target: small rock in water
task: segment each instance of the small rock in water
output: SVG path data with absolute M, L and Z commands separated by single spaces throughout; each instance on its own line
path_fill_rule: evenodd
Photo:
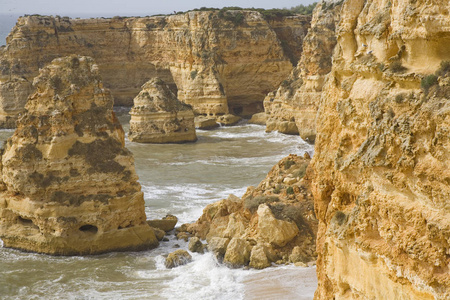
M 181 249 L 173 252 L 168 255 L 165 262 L 165 266 L 170 269 L 179 266 L 184 265 L 192 261 L 192 256 L 185 250 L 181 250 Z
M 168 232 L 174 229 L 178 221 L 177 217 L 172 215 L 165 215 L 167 216 L 161 219 L 151 220 L 147 220 L 148 225 L 151 227 L 157 228 L 162 230 L 166 232 Z
M 204 246 L 200 239 L 197 237 L 192 237 L 189 242 L 188 249 L 192 252 L 200 253 L 203 254 L 204 252 Z
M 176 235 L 177 239 L 182 239 L 187 242 L 190 235 L 186 232 L 181 232 Z

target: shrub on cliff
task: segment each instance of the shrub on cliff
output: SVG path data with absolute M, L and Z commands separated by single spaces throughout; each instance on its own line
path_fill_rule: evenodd
M 428 92 L 429 88 L 434 85 L 438 83 L 438 77 L 435 75 L 432 74 L 425 77 L 421 80 L 421 86 L 425 92 Z
M 252 212 L 255 212 L 258 208 L 260 204 L 265 204 L 269 203 L 278 202 L 279 198 L 276 196 L 258 195 L 260 196 L 246 198 L 244 201 L 244 207 Z
M 407 69 L 402 65 L 401 61 L 393 61 L 389 67 L 389 68 L 391 72 L 396 73 L 404 72 Z
M 445 76 L 450 73 L 450 61 L 442 61 L 440 65 L 440 68 L 436 71 L 435 75 L 440 76 Z

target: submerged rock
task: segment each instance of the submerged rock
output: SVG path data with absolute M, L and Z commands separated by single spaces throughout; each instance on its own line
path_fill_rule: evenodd
M 0 204 L 0 234 L 5 246 L 30 251 L 58 255 L 75 255 L 94 254 L 112 251 L 148 249 L 159 245 L 154 233 L 146 222 L 143 195 L 134 166 L 133 154 L 124 147 L 124 132 L 112 109 L 113 101 L 109 91 L 103 88 L 97 66 L 90 57 L 71 56 L 53 60 L 51 64 L 40 70 L 40 74 L 33 82 L 36 92 L 29 97 L 24 113 L 18 121 L 15 133 L 7 142 L 2 158 Z
M 165 264 L 166 268 L 170 268 L 169 269 L 183 265 L 184 265 L 192 261 L 192 256 L 185 250 L 179 249 L 169 254 L 167 258 L 166 259 Z
M 165 83 L 160 78 L 154 78 L 143 85 L 141 91 L 134 99 L 134 105 L 130 112 L 131 117 L 130 124 L 130 130 L 128 136 L 130 141 L 146 143 L 174 143 L 193 142 L 197 140 L 194 122 L 194 114 L 191 106 L 179 101 L 175 95 Z

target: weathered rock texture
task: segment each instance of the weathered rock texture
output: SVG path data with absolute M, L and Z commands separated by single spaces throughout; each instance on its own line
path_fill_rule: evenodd
M 272 131 L 276 130 L 282 133 L 289 134 L 299 134 L 305 141 L 314 142 L 316 134 L 316 116 L 320 101 L 321 94 L 326 75 L 331 71 L 331 59 L 333 50 L 336 44 L 335 27 L 339 20 L 342 1 L 334 3 L 321 2 L 317 5 L 313 13 L 310 30 L 303 41 L 303 53 L 299 62 L 287 79 L 284 80 L 276 91 L 268 94 L 264 101 L 264 108 L 267 116 L 266 125 L 266 131 Z
M 318 116 L 315 152 L 312 164 L 314 175 L 312 186 L 319 225 L 317 248 L 318 256 L 317 269 L 319 281 L 315 299 L 450 299 L 450 101 L 450 22 L 448 1 L 383 1 L 346 0 L 342 5 L 341 16 L 337 30 L 337 44 L 333 58 L 333 67 L 325 85 Z M 437 70 L 436 77 L 431 76 Z
M 294 262 L 307 262 L 315 260 L 315 241 L 318 223 L 313 210 L 313 201 L 309 186 L 309 177 L 305 175 L 309 160 L 309 156 L 302 158 L 294 155 L 290 156 L 280 161 L 257 187 L 249 187 L 242 199 L 232 195 L 229 198 L 207 206 L 197 222 L 188 226 L 188 231 L 203 239 L 207 240 L 209 250 L 226 263 L 234 267 L 247 266 L 260 269 L 270 266 L 272 262 L 279 263 Z
M 111 89 L 116 105 L 132 106 L 132 100 L 139 92 L 141 86 L 153 77 L 160 77 L 176 91 L 180 100 L 192 105 L 196 113 L 212 115 L 230 113 L 241 115 L 249 115 L 262 110 L 262 101 L 267 93 L 277 87 L 293 68 L 290 60 L 298 61 L 301 50 L 301 44 L 309 26 L 310 16 L 287 17 L 281 20 L 268 23 L 259 12 L 251 11 L 230 11 L 226 13 L 242 17 L 242 22 L 238 24 L 220 16 L 218 11 L 190 12 L 178 15 L 137 18 L 87 19 L 73 19 L 56 17 L 34 16 L 21 17 L 7 39 L 7 46 L 0 50 L 0 83 L 22 77 L 30 80 L 38 74 L 38 69 L 57 57 L 73 54 L 87 55 L 96 59 L 106 87 Z M 21 95 L 9 94 L 3 97 L 3 122 L 6 126 L 7 118 L 15 118 L 17 110 L 8 108 L 9 102 L 21 108 L 25 100 Z
M 134 99 L 134 105 L 130 112 L 131 117 L 128 137 L 130 141 L 146 143 L 173 143 L 192 142 L 197 140 L 194 122 L 194 114 L 191 106 L 179 101 L 167 85 L 160 78 L 154 78 L 143 85 L 141 91 Z
M 146 222 L 143 196 L 134 167 L 133 155 L 124 147 L 124 132 L 112 109 L 113 101 L 109 91 L 103 88 L 97 66 L 89 57 L 71 56 L 54 60 L 50 65 L 40 70 L 40 75 L 34 79 L 35 92 L 29 99 L 13 136 L 7 141 L 2 158 L 0 204 L 0 236 L 5 246 L 24 250 L 57 255 L 71 255 L 94 254 L 110 251 L 148 249 L 158 244 L 153 232 Z

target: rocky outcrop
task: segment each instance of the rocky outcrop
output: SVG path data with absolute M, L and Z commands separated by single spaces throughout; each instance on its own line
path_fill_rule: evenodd
M 14 78 L 12 79 L 8 79 L 4 81 L 0 81 L 0 123 L 1 127 L 8 128 L 15 128 L 16 124 L 17 116 L 23 112 L 28 97 L 32 92 L 32 83 L 24 78 Z
M 160 78 L 154 78 L 143 85 L 141 91 L 134 99 L 134 105 L 130 111 L 131 119 L 128 137 L 132 142 L 151 143 L 174 143 L 193 142 L 197 140 L 194 122 L 194 115 L 192 107 L 178 100 L 175 95 L 165 83 Z
M 132 106 L 132 100 L 139 92 L 141 86 L 151 78 L 159 77 L 171 87 L 180 100 L 192 105 L 196 114 L 215 115 L 230 113 L 237 115 L 250 115 L 262 110 L 262 101 L 267 93 L 277 87 L 293 68 L 289 58 L 298 61 L 302 40 L 309 26 L 310 17 L 306 16 L 288 17 L 268 23 L 257 11 L 228 11 L 225 16 L 218 11 L 193 11 L 185 14 L 137 18 L 87 19 L 75 19 L 34 15 L 20 18 L 7 39 L 7 46 L 0 50 L 0 83 L 17 78 L 25 78 L 29 81 L 38 74 L 38 70 L 57 57 L 73 54 L 87 55 L 96 59 L 106 87 L 111 89 L 116 105 Z M 10 94 L 2 102 L 21 106 L 26 100 L 23 96 Z M 4 125 L 7 118 L 15 118 L 17 110 L 5 110 Z
M 315 238 L 317 230 L 317 220 L 314 215 L 312 194 L 309 189 L 309 176 L 305 176 L 310 157 L 306 153 L 304 158 L 291 155 L 280 161 L 257 187 L 249 187 L 242 199 L 232 195 L 227 199 L 208 205 L 197 222 L 188 226 L 187 230 L 196 236 L 207 241 L 209 250 L 225 263 L 233 267 L 249 266 L 253 268 L 261 269 L 269 266 L 273 263 L 300 262 L 306 263 L 315 259 Z
M 124 132 L 112 109 L 113 101 L 110 92 L 103 87 L 97 66 L 90 57 L 71 56 L 54 60 L 49 66 L 42 68 L 33 83 L 36 91 L 28 100 L 23 114 L 18 121 L 15 133 L 7 142 L 2 157 L 0 203 L 0 236 L 5 246 L 30 251 L 58 255 L 77 255 L 94 254 L 111 251 L 148 249 L 156 246 L 158 242 L 153 232 L 146 222 L 143 195 L 134 167 L 134 161 L 131 152 L 124 147 Z
M 339 20 L 342 1 L 331 1 L 325 2 L 323 1 L 318 3 L 313 13 L 310 30 L 303 41 L 303 50 L 301 58 L 296 67 L 291 73 L 288 78 L 284 80 L 276 91 L 268 94 L 264 101 L 264 108 L 266 115 L 266 131 L 277 131 L 287 134 L 299 135 L 305 140 L 313 143 L 316 135 L 316 116 L 318 109 L 322 90 L 326 75 L 331 71 L 331 59 L 334 48 L 336 44 L 335 27 Z
M 415 1 L 347 0 L 342 4 L 341 17 L 337 30 L 337 44 L 333 58 L 333 67 L 324 88 L 317 121 L 317 136 L 312 164 L 314 175 L 312 186 L 319 225 L 317 247 L 318 257 L 317 268 L 319 284 L 315 299 L 450 299 L 450 171 L 449 167 L 450 153 L 450 23 L 448 2 L 419 0 Z

